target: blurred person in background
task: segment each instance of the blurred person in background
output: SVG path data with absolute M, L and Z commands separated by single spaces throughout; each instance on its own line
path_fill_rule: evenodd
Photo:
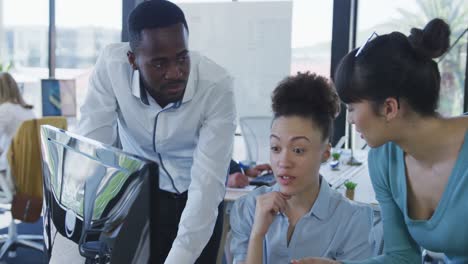
M 229 174 L 228 178 L 227 187 L 234 188 L 241 188 L 246 187 L 249 183 L 249 178 L 253 178 L 258 176 L 264 172 L 271 173 L 272 170 L 270 164 L 261 164 L 248 168 L 243 168 L 240 164 L 233 160 L 231 160 L 229 168 Z
M 33 106 L 26 103 L 22 97 L 17 83 L 9 73 L 3 72 L 0 75 L 0 173 L 1 173 L 0 177 L 4 177 L 3 175 L 7 169 L 8 165 L 7 156 L 8 149 L 17 129 L 24 121 L 36 118 L 32 110 Z M 10 179 L 6 179 L 11 189 L 12 183 Z

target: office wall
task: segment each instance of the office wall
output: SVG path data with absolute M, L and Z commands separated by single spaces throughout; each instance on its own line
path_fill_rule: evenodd
M 186 16 L 190 31 L 189 42 L 190 49 L 199 51 L 226 68 L 235 77 L 235 93 L 238 116 L 271 115 L 270 102 L 271 93 L 279 81 L 290 73 L 291 57 L 291 41 L 292 1 L 280 1 L 268 2 L 229 2 L 179 3 Z

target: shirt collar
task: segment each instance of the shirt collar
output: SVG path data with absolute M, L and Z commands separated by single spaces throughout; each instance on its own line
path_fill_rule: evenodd
M 140 99 L 145 105 L 149 105 L 148 95 L 146 90 L 140 84 L 140 77 L 139 70 L 132 70 L 131 85 L 132 94 L 136 97 Z M 189 101 L 193 98 L 198 80 L 197 76 L 194 69 L 197 68 L 192 66 L 191 69 L 182 101 L 175 103 L 176 107 L 180 106 L 181 103 L 184 103 Z
M 193 97 L 195 92 L 197 81 L 198 83 L 198 78 L 195 69 L 198 68 L 195 63 L 192 63 L 190 72 L 186 87 L 182 101 L 182 103 L 185 103 L 191 100 L 192 100 Z
M 320 186 L 319 193 L 316 200 L 315 200 L 314 204 L 309 213 L 309 215 L 313 215 L 317 217 L 318 219 L 322 220 L 326 219 L 329 215 L 330 211 L 329 209 L 331 194 L 331 189 L 327 181 L 325 180 L 324 180 L 323 176 L 320 176 Z
M 136 97 L 140 99 L 142 103 L 146 104 L 144 105 L 149 105 L 149 103 L 148 96 L 146 91 L 140 84 L 140 77 L 139 70 L 133 70 L 132 73 L 132 77 L 131 86 L 132 94 Z

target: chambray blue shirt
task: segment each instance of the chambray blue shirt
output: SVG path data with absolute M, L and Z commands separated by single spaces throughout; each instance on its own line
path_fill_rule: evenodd
M 263 244 L 264 252 L 263 263 L 273 264 L 277 263 L 282 264 L 290 263 L 291 259 L 299 259 L 307 257 L 325 257 L 338 260 L 348 259 L 359 260 L 372 256 L 374 244 L 372 228 L 373 224 L 373 210 L 368 206 L 352 202 L 336 191 L 331 189 L 326 181 L 322 178 L 319 194 L 311 210 L 298 221 L 288 246 L 287 242 L 288 218 L 282 214 L 276 216 L 265 237 Z M 253 224 L 255 213 L 256 197 L 272 191 L 279 191 L 279 185 L 271 187 L 261 187 L 238 199 L 233 206 L 230 215 L 230 220 L 232 233 L 231 248 L 235 263 L 246 261 L 249 239 Z
M 431 251 L 440 252 L 446 255 L 448 263 L 468 263 L 468 155 L 468 129 L 464 141 L 455 164 L 438 205 L 430 219 L 426 220 L 415 220 L 408 215 L 407 200 L 407 186 L 404 156 L 403 150 L 394 143 L 388 143 L 378 148 L 372 149 L 369 153 L 369 171 L 377 198 L 381 207 L 384 231 L 384 255 L 361 262 L 345 262 L 349 263 L 373 264 L 382 263 L 388 264 L 399 263 L 421 263 L 420 246 Z

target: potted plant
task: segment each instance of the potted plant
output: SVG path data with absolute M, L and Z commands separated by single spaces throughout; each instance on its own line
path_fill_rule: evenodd
M 330 162 L 330 166 L 332 170 L 339 170 L 340 158 L 341 154 L 338 152 L 334 152 L 330 155 L 332 156 L 332 160 Z
M 355 189 L 357 185 L 357 183 L 350 181 L 346 181 L 344 184 L 346 188 L 346 193 L 345 193 L 347 198 L 351 200 L 354 200 Z

